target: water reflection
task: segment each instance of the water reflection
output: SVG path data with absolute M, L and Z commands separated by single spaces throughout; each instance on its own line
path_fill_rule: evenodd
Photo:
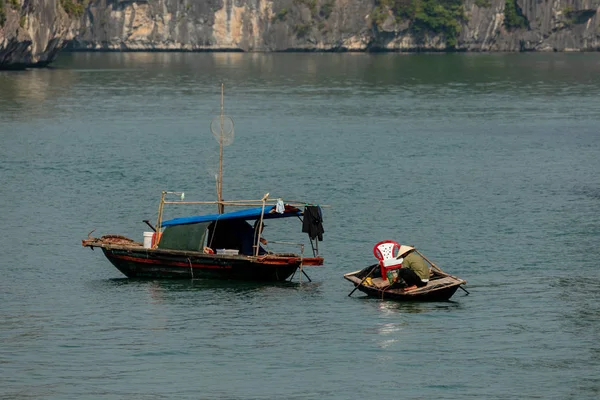
M 56 100 L 69 95 L 69 90 L 76 81 L 76 75 L 67 70 L 43 69 L 0 72 L 0 114 L 4 118 L 17 119 L 29 119 L 33 117 L 48 116 L 60 112 L 59 105 Z
M 448 301 L 436 302 L 382 302 L 381 309 L 391 313 L 403 313 L 414 314 L 425 313 L 433 311 L 454 311 L 463 307 L 462 303 L 457 301 L 449 300 Z
M 398 314 L 403 313 L 416 314 L 425 312 L 429 311 L 429 307 L 426 303 L 414 302 L 402 302 L 386 301 L 382 301 L 377 304 L 378 311 L 384 314 Z
M 331 88 L 341 87 L 356 89 L 371 88 L 374 84 L 381 93 L 394 88 L 410 88 L 416 85 L 426 85 L 434 89 L 441 84 L 445 89 L 453 85 L 455 90 L 494 91 L 501 89 L 514 91 L 533 90 L 556 95 L 557 78 L 570 89 L 575 85 L 597 90 L 600 83 L 597 71 L 600 64 L 599 58 L 584 54 L 537 54 L 532 56 L 517 54 L 433 54 L 298 53 L 206 53 L 136 52 L 132 53 L 63 53 L 55 64 L 57 68 L 67 68 L 83 70 L 136 70 L 141 74 L 155 74 L 159 71 L 167 76 L 184 73 L 204 83 L 223 81 L 252 88 L 256 90 L 293 83 L 292 87 L 301 88 L 306 85 L 315 85 Z
M 346 102 L 354 95 L 365 99 L 381 96 L 393 96 L 385 103 L 391 116 L 398 110 L 420 114 L 426 112 L 414 98 L 422 96 L 427 101 L 461 97 L 464 93 L 491 94 L 497 99 L 507 96 L 555 96 L 576 95 L 594 99 L 600 91 L 600 76 L 596 73 L 600 60 L 588 55 L 511 55 L 499 54 L 479 55 L 451 54 L 447 55 L 292 53 L 183 53 L 135 52 L 131 53 L 65 53 L 60 55 L 53 68 L 27 71 L 6 71 L 0 73 L 0 116 L 4 119 L 21 119 L 35 117 L 70 117 L 80 111 L 83 102 L 93 102 L 85 95 L 93 90 L 98 94 L 94 106 L 99 116 L 112 115 L 143 115 L 144 110 L 133 109 L 135 104 L 145 104 L 147 110 L 170 107 L 171 97 L 184 98 L 203 97 L 222 82 L 228 87 L 236 87 L 243 97 L 229 99 L 232 103 L 262 96 L 267 92 L 278 92 L 281 87 L 307 101 L 293 105 L 289 112 L 297 112 L 320 98 L 332 114 L 353 115 L 364 105 Z M 126 109 L 115 107 L 116 98 L 128 97 Z M 434 111 L 437 115 L 452 105 L 440 105 Z M 472 109 L 472 113 L 482 113 L 482 109 Z M 190 110 L 199 111 L 190 105 Z
M 453 311 L 462 308 L 463 306 L 460 302 L 451 300 L 438 302 L 430 302 L 408 301 L 404 302 L 400 301 L 386 300 L 380 300 L 364 296 L 363 299 L 373 305 L 373 307 L 379 315 L 386 316 L 404 314 L 418 314 L 436 311 Z
M 150 296 L 154 301 L 155 305 L 157 303 L 162 303 L 164 300 L 164 290 L 157 281 L 153 281 L 149 286 L 148 288 Z
M 104 281 L 110 286 L 117 288 L 125 286 L 131 286 L 148 290 L 152 299 L 161 301 L 175 294 L 180 294 L 202 292 L 213 295 L 233 294 L 238 296 L 248 296 L 253 297 L 258 294 L 264 294 L 269 296 L 272 294 L 279 294 L 287 292 L 300 292 L 304 294 L 320 294 L 321 282 L 292 282 L 288 281 L 282 282 L 254 282 L 208 279 L 182 280 L 159 280 L 143 279 L 115 278 Z
M 406 324 L 400 323 L 385 323 L 377 327 L 377 334 L 385 337 L 377 341 L 377 346 L 381 349 L 386 349 L 392 347 L 395 343 L 399 342 L 401 337 L 400 332 L 406 328 Z

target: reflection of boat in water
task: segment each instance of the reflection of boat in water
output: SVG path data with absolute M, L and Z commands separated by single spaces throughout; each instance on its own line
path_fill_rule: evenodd
M 184 193 L 162 191 L 156 227 L 145 221 L 155 232 L 144 232 L 144 243 L 119 235 L 105 235 L 99 238 L 89 237 L 81 242 L 84 247 L 101 248 L 108 260 L 120 271 L 129 278 L 151 278 L 184 279 L 207 278 L 259 281 L 284 281 L 299 271 L 308 278 L 302 267 L 323 265 L 323 259 L 318 252 L 318 241 L 323 240 L 322 211 L 320 206 L 307 203 L 270 198 L 268 193 L 258 200 L 225 201 L 222 197 L 222 148 L 233 141 L 233 121 L 222 114 L 223 106 L 221 102 L 221 116 L 214 119 L 211 128 L 220 145 L 220 167 L 217 179 L 217 201 L 197 202 L 184 201 Z M 297 241 L 269 241 L 269 244 L 293 247 L 293 252 L 274 252 L 265 250 L 261 244 L 265 242 L 261 235 L 264 220 L 280 221 L 292 217 L 301 221 L 302 232 L 308 233 L 312 254 L 304 255 L 305 244 Z M 171 204 L 218 205 L 218 213 L 182 217 L 163 221 L 164 206 Z M 225 206 L 243 208 L 236 211 L 224 213 Z M 172 201 L 166 200 L 169 195 L 178 195 L 179 199 Z
M 402 246 L 406 251 L 415 252 L 423 258 L 429 265 L 429 280 L 421 287 L 408 288 L 405 282 L 399 279 L 394 282 L 395 272 L 402 267 L 402 254 L 398 255 L 395 250 L 400 251 L 400 245 L 391 241 L 386 241 L 378 243 L 384 251 L 379 253 L 379 263 L 370 266 L 363 269 L 345 274 L 344 278 L 354 284 L 355 288 L 349 296 L 357 289 L 369 296 L 384 299 L 391 299 L 401 301 L 445 301 L 450 299 L 459 288 L 468 293 L 462 286 L 466 281 L 444 272 L 416 249 L 408 246 Z
M 177 302 L 188 299 L 185 294 L 199 293 L 205 298 L 218 299 L 222 296 L 237 295 L 236 299 L 246 298 L 250 301 L 266 298 L 280 298 L 283 289 L 287 294 L 296 291 L 310 295 L 319 295 L 322 290 L 322 281 L 314 280 L 310 283 L 306 280 L 300 281 L 296 279 L 276 282 L 261 281 L 211 279 L 132 279 L 125 277 L 119 277 L 100 281 L 102 285 L 107 285 L 111 289 L 118 288 L 124 285 L 135 290 L 150 293 L 152 297 L 160 298 L 170 302 Z

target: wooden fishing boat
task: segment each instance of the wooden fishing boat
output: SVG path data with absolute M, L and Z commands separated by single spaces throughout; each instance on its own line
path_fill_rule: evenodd
M 312 244 L 313 256 L 304 256 L 304 244 L 288 242 L 269 241 L 269 245 L 279 245 L 298 246 L 299 252 L 270 252 L 254 241 L 255 230 L 247 221 L 273 220 L 290 217 L 305 218 L 305 212 L 291 204 L 287 204 L 283 213 L 274 212 L 276 206 L 257 207 L 228 213 L 173 219 L 159 224 L 160 238 L 153 232 L 153 242 L 149 246 L 120 235 L 106 235 L 99 238 L 89 237 L 81 242 L 84 247 L 101 248 L 104 254 L 113 265 L 126 276 L 132 278 L 153 278 L 182 279 L 210 278 L 261 281 L 282 281 L 287 279 L 298 270 L 309 279 L 302 267 L 323 265 L 323 257 L 318 255 L 318 241 L 309 238 Z
M 144 242 L 139 242 L 122 235 L 105 235 L 98 238 L 90 236 L 82 241 L 83 247 L 101 248 L 108 260 L 128 278 L 198 279 L 205 278 L 259 281 L 283 281 L 294 276 L 298 270 L 300 279 L 304 276 L 310 280 L 303 268 L 307 266 L 321 266 L 325 260 L 319 255 L 318 242 L 322 240 L 323 231 L 321 206 L 307 202 L 287 201 L 281 198 L 270 198 L 268 192 L 259 200 L 225 201 L 222 195 L 222 163 L 223 147 L 231 142 L 233 131 L 233 120 L 223 115 L 223 91 L 221 101 L 221 115 L 211 123 L 211 128 L 220 145 L 219 173 L 216 177 L 217 201 L 185 201 L 184 192 L 163 191 L 160 200 L 156 227 L 144 220 L 153 232 L 144 232 Z M 266 241 L 261 237 L 264 220 L 275 221 L 289 220 L 291 217 L 300 220 L 303 232 L 308 234 L 312 254 L 304 255 L 305 245 L 302 241 L 279 241 L 269 240 L 268 244 L 286 250 L 274 251 L 265 248 Z M 216 205 L 219 212 L 163 220 L 165 205 Z M 225 212 L 225 206 L 242 208 L 236 211 Z M 179 197 L 172 201 L 173 196 Z
M 379 263 L 370 266 L 363 269 L 345 274 L 344 278 L 354 284 L 355 288 L 350 292 L 349 297 L 357 289 L 371 297 L 401 301 L 446 301 L 450 299 L 459 288 L 468 294 L 469 292 L 461 286 L 466 284 L 466 281 L 455 276 L 448 274 L 443 271 L 413 247 L 405 246 L 421 256 L 430 266 L 430 274 L 429 279 L 426 285 L 408 290 L 405 283 L 400 280 L 390 284 L 390 280 L 384 277 L 387 271 L 393 270 L 395 268 L 402 268 L 401 263 L 402 259 L 398 260 L 395 256 L 381 259 Z M 386 263 L 389 259 L 401 261 L 399 262 Z

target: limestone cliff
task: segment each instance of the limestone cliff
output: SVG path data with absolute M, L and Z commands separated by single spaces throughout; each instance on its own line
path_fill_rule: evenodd
M 45 65 L 52 60 L 65 42 L 70 50 L 171 51 L 595 51 L 600 50 L 600 0 L 0 0 L 0 67 Z M 419 1 L 419 12 L 409 6 Z
M 0 69 L 7 68 L 20 68 L 45 66 L 52 62 L 65 43 L 68 38 L 69 27 L 71 22 L 68 16 L 59 5 L 59 0 L 0 0 Z
M 502 0 L 492 0 L 489 7 L 479 7 L 473 3 L 466 4 L 467 13 L 470 17 L 462 30 L 459 41 L 459 48 L 466 50 L 483 51 L 596 51 L 600 50 L 600 18 L 597 14 L 600 10 L 600 0 L 515 0 L 524 18 L 523 27 L 507 28 L 505 24 L 506 1 Z
M 74 49 L 119 50 L 191 50 L 288 51 L 440 51 L 448 50 L 469 51 L 566 51 L 574 50 L 595 51 L 600 49 L 600 33 L 599 0 L 459 0 L 462 16 L 457 19 L 456 42 L 451 42 L 447 30 L 439 33 L 422 29 L 417 33 L 413 22 L 394 14 L 394 8 L 385 6 L 394 1 L 358 0 L 117 0 L 99 0 L 91 3 L 81 21 L 81 26 L 70 47 Z M 519 25 L 506 23 L 508 8 L 520 21 Z M 375 11 L 385 16 L 378 24 L 374 16 Z

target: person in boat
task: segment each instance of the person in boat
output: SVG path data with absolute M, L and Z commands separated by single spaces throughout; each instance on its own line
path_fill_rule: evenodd
M 402 268 L 398 269 L 398 276 L 405 282 L 406 286 L 403 290 L 407 291 L 426 286 L 429 280 L 430 272 L 429 267 L 426 262 L 415 250 L 415 249 L 409 246 L 401 246 L 400 250 L 397 256 L 398 259 L 402 258 Z
M 266 245 L 268 244 L 268 242 L 262 235 L 263 232 L 266 225 L 264 225 L 264 223 L 257 219 L 255 223 L 254 224 L 254 230 L 256 233 L 257 231 L 260 238 L 259 240 L 261 244 Z M 258 228 L 260 224 L 260 228 L 258 230 Z

